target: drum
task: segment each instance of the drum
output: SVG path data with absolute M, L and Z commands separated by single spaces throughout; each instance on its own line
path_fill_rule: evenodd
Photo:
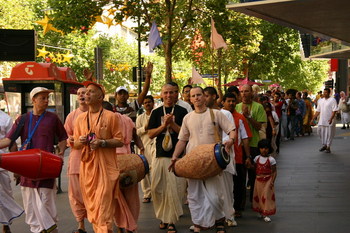
M 119 183 L 121 188 L 125 188 L 136 184 L 144 178 L 145 176 L 149 171 L 149 165 L 147 160 L 145 156 L 144 155 L 136 154 L 118 154 L 117 157 L 118 167 L 120 170 L 120 179 Z
M 38 180 L 55 178 L 59 176 L 61 172 L 63 164 L 63 160 L 58 156 L 49 152 L 38 149 L 30 149 L 26 150 L 0 154 L 0 167 L 12 172 L 31 179 Z
M 216 144 L 203 144 L 196 147 L 189 153 L 175 163 L 174 172 L 176 176 L 188 178 L 193 179 L 201 179 L 203 180 L 217 175 L 226 168 L 230 161 L 230 155 L 226 152 L 223 144 L 218 143 Z

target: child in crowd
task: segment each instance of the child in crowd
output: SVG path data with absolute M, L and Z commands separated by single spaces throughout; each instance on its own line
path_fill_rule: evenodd
M 274 215 L 276 211 L 275 198 L 274 185 L 277 173 L 276 166 L 276 160 L 270 155 L 273 149 L 272 149 L 270 140 L 266 139 L 261 139 L 258 144 L 258 147 L 260 151 L 260 155 L 259 155 L 254 158 L 256 173 L 255 186 L 253 198 L 253 210 L 259 213 L 265 222 L 271 222 L 271 219 L 267 216 Z

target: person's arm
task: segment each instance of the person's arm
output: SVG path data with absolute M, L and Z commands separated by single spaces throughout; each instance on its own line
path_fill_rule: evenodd
M 145 97 L 147 94 L 150 87 L 150 82 L 153 69 L 153 64 L 150 62 L 148 62 L 146 67 L 144 68 L 145 74 L 145 81 L 143 86 L 142 91 L 138 96 L 137 103 L 138 101 L 138 106 L 141 106 L 143 102 Z
M 136 132 L 138 136 L 141 136 L 147 133 L 147 124 L 143 125 L 142 123 L 144 122 L 142 122 L 143 118 L 140 118 L 144 116 L 142 115 L 141 115 L 137 117 L 136 122 Z
M 317 119 L 318 115 L 319 117 L 320 112 L 316 111 L 316 112 L 310 122 L 311 125 L 313 125 L 314 120 Z
M 276 135 L 275 124 L 275 122 L 272 116 L 273 115 L 269 115 L 268 117 L 268 121 L 271 127 L 272 131 L 272 135 Z
M 337 111 L 333 111 L 331 116 L 328 122 L 330 124 L 332 124 L 332 122 L 334 118 L 336 115 Z
M 277 175 L 277 168 L 276 164 L 275 164 L 271 166 L 272 170 L 272 179 L 271 186 L 273 186 L 275 182 Z
M 180 126 L 176 124 L 176 122 L 172 120 L 169 124 L 170 128 L 175 132 L 178 134 L 181 128 Z
M 11 139 L 7 138 L 4 138 L 0 140 L 0 149 L 4 148 L 9 146 L 11 142 Z
M 113 139 L 93 139 L 90 143 L 90 148 L 94 150 L 101 147 L 106 148 L 112 148 L 121 147 L 125 144 L 117 139 L 111 138 Z
M 162 123 L 159 127 L 151 129 L 148 130 L 148 137 L 149 135 L 150 139 L 152 139 L 156 137 L 164 131 L 171 122 L 173 118 L 173 116 L 172 114 L 168 114 L 164 116 L 164 120 L 163 125 Z M 152 119 L 152 114 L 151 117 Z
M 67 145 L 67 141 L 65 140 L 63 140 L 59 142 L 57 146 L 58 148 L 58 153 L 57 155 L 61 157 L 63 160 L 65 149 L 66 151 Z
M 135 143 L 135 144 L 139 149 L 141 154 L 144 154 L 144 146 L 142 141 L 140 137 L 137 135 L 136 130 L 137 129 L 133 128 L 133 139 Z
M 180 155 L 181 155 L 185 148 L 187 143 L 187 141 L 181 140 L 179 140 L 176 145 L 175 148 L 174 152 L 172 157 L 170 166 L 168 168 L 169 171 L 174 171 L 174 167 L 175 163 Z

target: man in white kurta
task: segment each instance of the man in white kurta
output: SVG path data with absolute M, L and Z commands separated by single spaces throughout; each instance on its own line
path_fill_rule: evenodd
M 317 130 L 319 135 L 321 139 L 322 145 L 323 145 L 320 151 L 324 151 L 327 153 L 331 153 L 330 147 L 335 134 L 335 127 L 336 123 L 335 119 L 334 119 L 338 110 L 338 106 L 336 101 L 335 98 L 331 97 L 330 94 L 330 90 L 331 89 L 328 88 L 324 89 L 324 97 L 318 101 L 317 110 L 316 108 L 316 113 L 311 121 L 311 123 L 319 116 L 318 124 L 318 128 Z
M 152 161 L 155 156 L 156 151 L 155 150 L 155 139 L 150 139 L 150 138 L 147 133 L 147 129 L 150 116 L 154 106 L 154 101 L 153 97 L 149 95 L 150 96 L 146 96 L 143 102 L 143 106 L 146 111 L 142 114 L 137 117 L 136 121 L 136 125 L 137 135 L 140 137 L 145 149 L 144 150 L 144 154 L 146 157 L 151 170 L 151 167 Z M 150 176 L 148 173 L 143 180 L 141 182 L 141 186 L 143 193 L 143 202 L 145 203 L 149 203 L 151 199 L 151 183 Z
M 12 194 L 11 182 L 10 177 L 7 170 L 0 168 L 0 207 L 1 205 L 0 212 L 0 222 L 5 225 L 3 227 L 3 232 L 10 232 L 9 226 L 12 222 L 12 220 L 22 215 L 24 211 L 14 200 Z M 5 136 L 10 130 L 12 126 L 12 120 L 7 114 L 0 110 L 0 138 L 4 138 Z M 0 153 L 4 153 L 8 152 L 4 149 L 0 149 Z
M 214 137 L 215 131 L 214 127 L 218 127 L 219 135 L 223 129 L 223 131 L 230 135 L 229 140 L 225 141 L 225 150 L 229 151 L 234 142 L 235 135 L 234 131 L 235 127 L 221 111 L 215 109 L 211 110 L 206 107 L 203 89 L 199 87 L 192 88 L 190 93 L 191 97 L 191 102 L 195 105 L 195 110 L 185 116 L 178 138 L 180 138 L 176 146 L 172 159 L 172 163 L 169 169 L 172 169 L 177 159 L 185 149 L 187 154 L 194 150 L 196 146 L 203 144 L 213 144 L 219 141 Z M 188 200 L 192 221 L 195 227 L 193 231 L 198 232 L 202 229 L 209 228 L 216 225 L 217 229 L 217 232 L 222 233 L 225 231 L 224 226 L 225 215 L 223 206 L 224 204 L 222 184 L 220 180 L 223 177 L 218 175 L 204 180 L 188 179 Z M 213 111 L 215 124 L 213 124 L 210 111 Z

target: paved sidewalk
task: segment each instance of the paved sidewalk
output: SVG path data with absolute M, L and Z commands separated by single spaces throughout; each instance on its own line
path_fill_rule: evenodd
M 278 175 L 276 182 L 277 214 L 272 217 L 272 223 L 266 223 L 257 217 L 255 213 L 250 210 L 250 203 L 248 203 L 243 218 L 237 220 L 239 226 L 228 229 L 228 233 L 249 233 L 253 232 L 268 233 L 349 233 L 350 224 L 350 130 L 341 130 L 338 123 L 337 131 L 330 154 L 317 151 L 321 147 L 320 141 L 314 130 L 314 134 L 310 136 L 299 137 L 292 141 L 283 142 L 277 160 Z M 69 233 L 77 227 L 69 205 L 67 191 L 66 165 L 65 163 L 62 179 L 62 185 L 63 193 L 57 195 L 57 204 L 59 216 L 59 233 Z M 139 233 L 165 233 L 166 231 L 158 229 L 159 220 L 155 219 L 152 204 L 141 204 L 141 212 L 139 222 Z M 190 214 L 186 205 L 185 212 L 177 225 L 178 233 L 189 232 L 188 228 L 191 224 Z M 24 216 L 19 219 L 15 220 L 11 228 L 13 233 L 29 233 L 29 228 L 24 222 Z M 14 187 L 15 199 L 21 204 L 21 199 L 19 187 Z M 86 223 L 88 232 L 93 233 L 90 223 Z M 202 232 L 214 232 L 214 229 Z M 66 156 L 65 161 L 68 161 Z

